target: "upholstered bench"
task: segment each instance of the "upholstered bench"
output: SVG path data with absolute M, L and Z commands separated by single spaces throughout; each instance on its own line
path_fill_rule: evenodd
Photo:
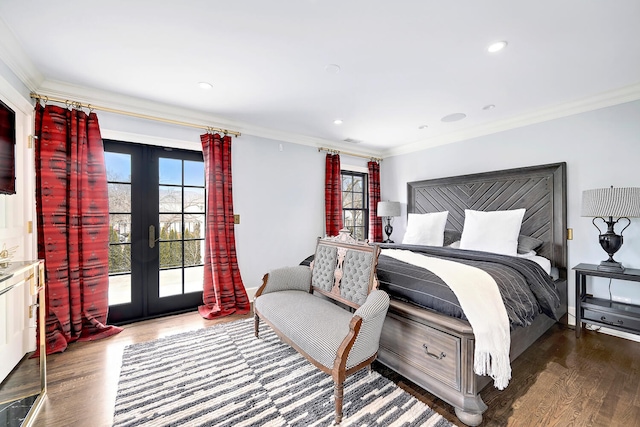
M 255 336 L 259 337 L 259 320 L 264 320 L 280 337 L 321 370 L 332 376 L 334 383 L 335 411 L 335 421 L 338 425 L 342 419 L 343 383 L 347 376 L 371 364 L 377 356 L 381 331 L 389 304 L 389 298 L 385 292 L 378 290 L 375 270 L 380 247 L 356 241 L 349 236 L 348 231 L 342 230 L 338 237 L 318 240 L 314 260 L 310 267 L 300 266 L 276 269 L 265 275 L 254 300 L 255 322 Z

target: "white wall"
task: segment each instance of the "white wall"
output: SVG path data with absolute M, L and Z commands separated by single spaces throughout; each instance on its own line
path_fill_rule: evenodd
M 235 226 L 239 264 L 245 288 L 259 287 L 263 275 L 271 269 L 284 266 L 296 265 L 305 258 L 314 253 L 316 239 L 324 234 L 324 179 L 325 155 L 311 147 L 265 139 L 243 136 L 234 140 L 233 151 L 234 209 L 240 216 L 240 224 Z
M 607 257 L 598 243 L 598 233 L 591 223 L 591 219 L 579 216 L 582 190 L 611 186 L 620 187 L 640 187 L 640 100 L 529 126 L 385 159 L 381 166 L 381 192 L 384 198 L 401 201 L 403 205 L 403 216 L 395 220 L 393 237 L 400 241 L 406 228 L 406 183 L 412 181 L 559 162 L 567 162 L 567 226 L 574 229 L 574 239 L 568 242 L 568 259 L 570 268 L 582 262 L 596 264 Z M 634 218 L 624 234 L 624 245 L 614 258 L 627 267 L 640 268 L 640 219 Z M 611 287 L 612 297 L 640 304 L 640 284 L 613 280 Z M 590 279 L 589 292 L 608 299 L 608 279 Z M 574 275 L 569 271 L 569 306 L 574 307 Z

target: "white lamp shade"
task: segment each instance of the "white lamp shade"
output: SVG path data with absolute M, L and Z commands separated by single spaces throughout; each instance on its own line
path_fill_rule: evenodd
M 382 217 L 396 217 L 400 216 L 401 212 L 400 202 L 384 201 L 380 201 L 382 202 L 378 202 L 377 209 L 377 216 Z
M 640 217 L 640 188 L 617 188 L 611 187 L 583 191 L 582 196 L 582 205 L 581 216 L 586 217 Z

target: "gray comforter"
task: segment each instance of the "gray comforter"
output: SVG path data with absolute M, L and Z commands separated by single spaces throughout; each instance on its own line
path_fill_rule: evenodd
M 405 249 L 431 256 L 450 260 L 481 268 L 493 277 L 497 284 L 508 314 L 511 327 L 520 326 L 528 326 L 537 315 L 543 313 L 554 319 L 559 320 L 557 313 L 560 303 L 560 298 L 553 281 L 537 263 L 527 259 L 476 251 L 463 250 L 450 248 L 392 244 L 380 244 L 381 248 Z M 391 297 L 402 300 L 458 318 L 466 319 L 455 294 L 440 278 L 428 270 L 382 255 L 378 262 L 377 273 L 381 289 L 386 291 Z

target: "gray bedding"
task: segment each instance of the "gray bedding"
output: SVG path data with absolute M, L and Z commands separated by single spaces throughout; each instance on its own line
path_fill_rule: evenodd
M 537 315 L 543 313 L 554 319 L 559 320 L 557 313 L 560 303 L 560 298 L 553 281 L 537 263 L 527 259 L 476 251 L 463 250 L 444 247 L 436 247 L 390 244 L 382 244 L 381 248 L 405 249 L 431 256 L 454 261 L 481 268 L 493 277 L 499 288 L 512 328 L 516 326 L 528 326 Z M 381 289 L 386 291 L 392 297 L 454 317 L 466 319 L 455 294 L 439 277 L 427 270 L 380 254 L 377 271 Z

